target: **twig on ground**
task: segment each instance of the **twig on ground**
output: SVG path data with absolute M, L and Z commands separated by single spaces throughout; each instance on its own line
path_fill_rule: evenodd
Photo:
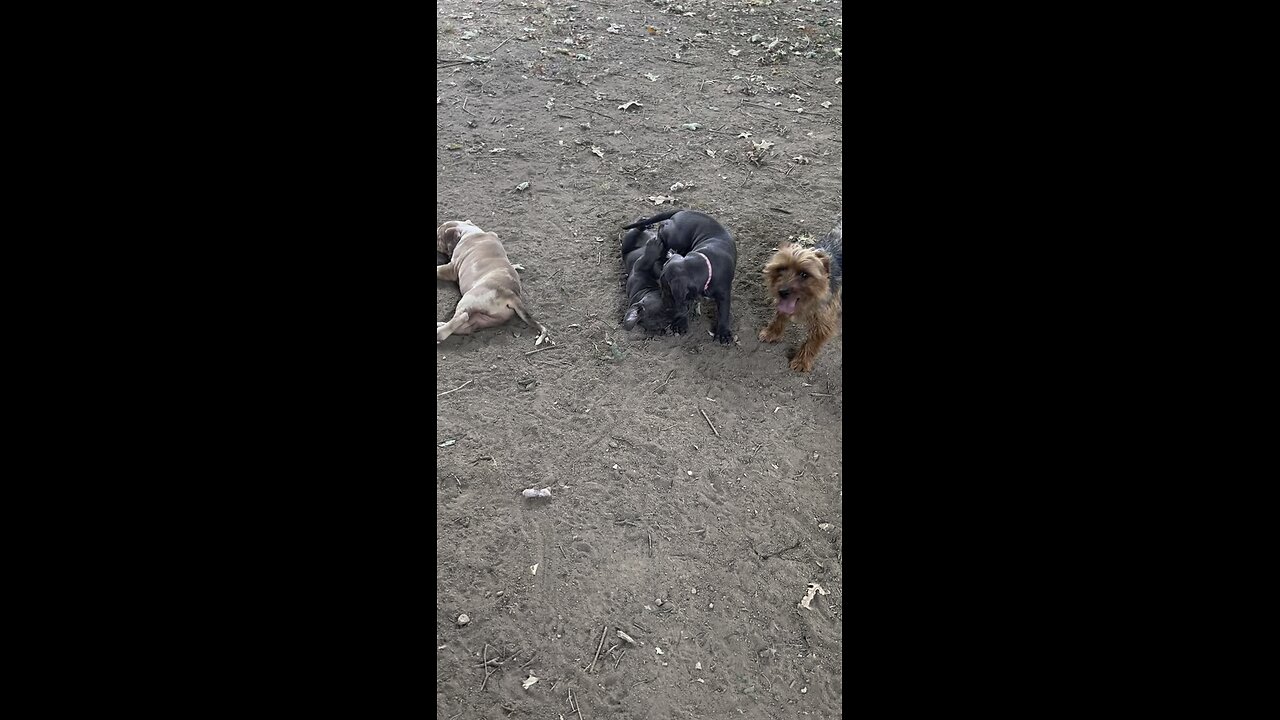
M 580 720 L 582 720 L 582 716 L 579 704 L 575 702 L 573 696 L 571 688 L 569 692 L 571 708 L 576 711 Z
M 481 64 L 488 62 L 490 58 L 472 58 L 474 59 L 460 61 L 442 65 L 437 65 L 437 70 L 456 66 L 476 63 Z
M 553 346 L 548 347 L 526 352 L 524 354 L 526 356 L 542 352 L 547 350 L 559 348 L 563 346 L 557 346 L 553 345 Z
M 490 55 L 508 42 L 516 37 L 513 35 L 505 40 L 497 46 L 491 51 L 490 50 Z
M 588 108 L 577 106 L 569 106 L 575 109 L 578 109 L 593 113 L 609 119 L 617 123 L 617 120 L 611 116 Z
M 587 671 L 590 672 L 593 668 L 598 658 L 604 642 L 607 632 L 607 623 L 602 629 L 602 633 L 596 653 L 591 664 L 588 666 Z
M 626 651 L 625 648 L 619 655 L 616 661 L 615 662 L 614 670 L 616 670 L 622 658 Z
M 485 677 L 480 688 L 481 691 L 483 691 L 486 685 L 488 680 L 493 673 L 486 667 L 486 672 Z M 486 642 L 484 646 L 483 659 L 487 667 L 488 662 L 487 655 L 488 644 Z
M 809 393 L 811 396 L 828 397 L 834 397 L 834 395 L 833 394 L 821 393 L 811 393 L 813 392 Z
M 779 208 L 770 207 L 769 209 L 775 211 L 780 212 L 786 214 L 791 214 L 791 211 Z
M 699 411 L 707 422 L 717 437 L 721 437 L 718 431 L 712 423 L 707 415 L 700 407 Z
M 743 103 L 745 104 L 763 108 L 788 112 L 792 112 L 792 110 L 779 106 L 773 106 L 755 103 Z M 814 116 L 825 117 L 827 113 L 811 112 L 807 111 L 803 113 L 797 113 L 798 115 L 807 116 Z
M 688 65 L 693 66 L 698 66 L 694 63 L 693 63 L 677 59 L 668 58 L 662 57 L 657 58 L 675 63 Z
M 474 378 L 473 380 L 469 380 L 458 387 L 446 392 L 438 394 L 437 397 L 440 397 L 451 393 L 461 389 L 470 383 L 474 382 Z
M 675 369 L 669 371 L 668 375 L 665 381 L 656 388 L 653 392 L 655 393 L 659 390 L 666 386 L 671 380 L 675 373 Z

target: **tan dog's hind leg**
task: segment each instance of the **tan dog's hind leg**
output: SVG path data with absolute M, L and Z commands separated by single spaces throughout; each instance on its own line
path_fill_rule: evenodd
M 780 313 L 776 313 L 775 317 L 771 323 L 764 329 L 760 332 L 759 337 L 760 341 L 772 343 L 781 339 L 785 331 L 786 326 L 790 319 L 790 316 Z
M 442 265 L 437 265 L 437 280 L 455 281 L 456 282 L 458 278 L 456 267 L 455 267 L 452 262 Z
M 441 342 L 452 334 L 470 334 L 470 328 L 468 324 L 470 318 L 470 314 L 464 310 L 455 313 L 454 317 L 447 323 L 437 323 L 437 343 Z
M 798 372 L 809 372 L 817 354 L 823 346 L 835 334 L 835 313 L 829 311 L 815 313 L 809 320 L 809 335 L 790 362 L 791 369 Z

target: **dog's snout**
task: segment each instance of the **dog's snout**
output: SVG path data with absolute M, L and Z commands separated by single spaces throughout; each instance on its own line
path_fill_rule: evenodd
M 791 288 L 779 288 L 778 293 L 780 297 L 784 298 L 788 297 L 791 293 Z

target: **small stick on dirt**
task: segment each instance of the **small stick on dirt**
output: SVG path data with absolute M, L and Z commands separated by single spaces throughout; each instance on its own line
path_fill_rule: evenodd
M 455 475 L 454 474 L 453 477 L 460 488 L 462 487 L 459 478 Z
M 511 36 L 505 40 L 497 46 L 490 52 L 490 56 L 498 49 L 514 38 L 516 36 Z
M 832 394 L 820 393 L 811 393 L 813 392 L 809 393 L 811 396 L 828 397 L 834 397 L 834 395 Z
M 677 59 L 673 59 L 669 58 L 659 57 L 658 59 L 669 61 L 675 63 L 688 65 L 693 66 L 698 66 L 694 63 L 693 63 Z
M 771 207 L 768 209 L 786 214 L 792 214 L 791 211 L 779 208 Z
M 455 66 L 477 63 L 481 64 L 489 61 L 489 58 L 475 58 L 477 59 L 464 60 L 443 65 L 437 65 L 437 70 Z
M 471 461 L 473 465 L 474 463 L 486 460 L 490 460 L 490 461 L 494 460 L 493 456 L 480 456 Z
M 721 437 L 718 431 L 712 423 L 707 415 L 703 410 L 699 409 L 700 412 L 717 437 Z
M 534 661 L 536 657 L 536 651 L 534 655 L 534 656 L 530 658 L 527 662 L 520 666 L 521 669 L 527 666 L 533 662 L 535 662 Z
M 616 661 L 615 662 L 614 670 L 616 670 L 622 658 L 626 651 L 624 649 L 619 655 Z
M 653 554 L 653 545 L 651 533 L 647 533 L 648 537 L 649 545 L 649 550 L 651 557 Z
M 653 391 L 655 393 L 659 390 L 666 386 L 671 380 L 675 374 L 675 370 L 670 370 L 666 379 L 666 380 Z
M 437 397 L 441 397 L 461 389 L 475 380 L 469 380 L 458 387 L 458 388 L 438 394 Z
M 602 627 L 602 633 L 596 653 L 591 664 L 587 669 L 588 673 L 592 670 L 598 658 L 604 642 L 607 632 L 607 624 Z
M 558 542 L 557 546 L 562 554 L 563 558 L 567 560 L 567 556 L 564 551 L 562 546 Z
M 479 690 L 483 691 L 491 674 L 487 667 L 486 668 L 486 672 L 484 680 Z M 483 659 L 486 666 L 487 666 L 488 661 L 487 656 L 487 652 L 488 644 L 485 642 L 483 654 Z
M 594 110 L 582 107 L 576 106 L 569 106 L 575 109 L 579 109 L 596 114 L 611 120 L 617 123 L 617 120 L 611 116 Z
M 523 354 L 526 356 L 542 352 L 548 350 L 553 349 L 557 349 L 562 346 L 553 346 L 548 347 L 526 352 Z

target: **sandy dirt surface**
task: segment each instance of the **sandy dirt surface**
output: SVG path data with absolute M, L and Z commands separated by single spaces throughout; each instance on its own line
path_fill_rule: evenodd
M 788 0 L 725 2 L 444 2 L 437 3 L 437 218 L 469 220 L 498 235 L 521 272 L 524 298 L 556 344 L 534 348 L 534 333 L 519 320 L 437 344 L 437 718 L 765 718 L 838 718 L 842 703 L 842 389 L 843 331 L 822 350 L 811 374 L 792 373 L 786 355 L 804 336 L 797 326 L 777 345 L 756 338 L 773 313 L 759 272 L 780 241 L 821 237 L 842 213 L 842 3 Z M 739 250 L 733 300 L 734 344 L 721 345 L 708 335 L 715 305 L 706 301 L 683 337 L 621 330 L 620 226 L 675 205 L 712 214 L 734 234 Z M 450 318 L 460 296 L 455 283 L 437 282 L 437 321 Z M 522 489 L 550 487 L 552 498 L 523 499 Z M 811 582 L 822 586 L 808 608 L 798 607 Z M 447 66 L 463 55 L 488 61 Z

